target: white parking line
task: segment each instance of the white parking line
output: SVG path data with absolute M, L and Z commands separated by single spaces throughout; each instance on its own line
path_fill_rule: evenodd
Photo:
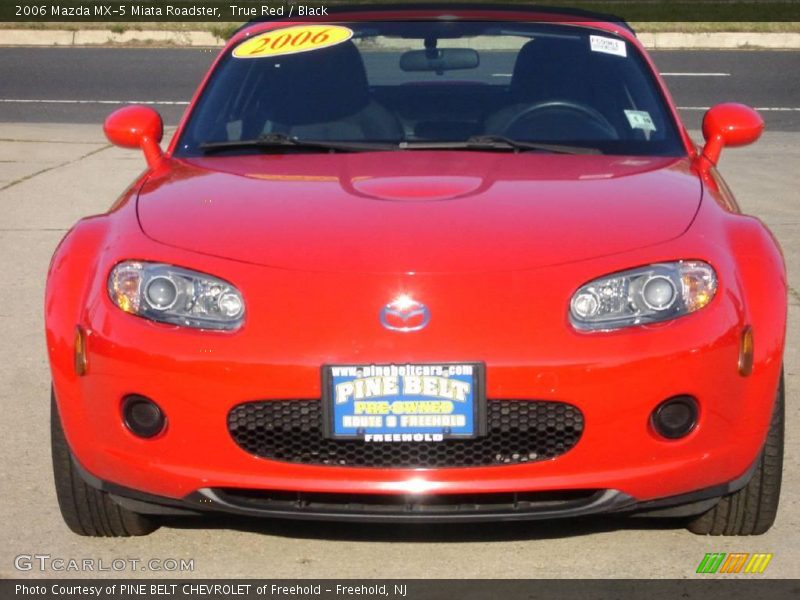
M 800 107 L 754 107 L 756 111 L 767 112 L 795 112 L 800 111 Z M 701 107 L 693 106 L 687 107 L 679 106 L 677 109 L 687 111 L 707 111 L 712 107 Z
M 662 72 L 661 75 L 668 77 L 730 77 L 731 73 L 717 72 Z M 508 73 L 493 73 L 492 77 L 512 77 L 512 74 Z
M 189 105 L 189 102 L 183 101 L 150 101 L 128 100 L 61 100 L 39 99 L 0 99 L 0 103 L 12 104 L 16 103 L 23 104 L 89 104 L 112 105 L 130 104 L 151 105 L 173 105 L 178 106 Z
M 729 73 L 720 73 L 710 72 L 706 73 L 698 72 L 662 72 L 661 75 L 669 77 L 729 77 L 732 75 Z

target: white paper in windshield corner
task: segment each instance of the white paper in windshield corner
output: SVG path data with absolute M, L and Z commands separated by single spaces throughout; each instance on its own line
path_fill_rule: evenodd
M 625 114 L 632 129 L 640 129 L 646 131 L 653 132 L 657 130 L 651 116 L 647 111 L 625 110 Z
M 627 57 L 627 48 L 624 41 L 601 36 L 591 35 L 590 38 L 591 51 L 615 55 L 623 57 Z

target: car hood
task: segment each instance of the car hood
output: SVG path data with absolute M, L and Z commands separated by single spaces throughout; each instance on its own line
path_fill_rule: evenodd
M 281 268 L 328 271 L 425 272 L 529 269 L 582 260 L 657 244 L 681 235 L 691 223 L 701 199 L 701 184 L 688 159 L 605 156 L 412 151 L 389 153 L 265 155 L 166 160 L 141 189 L 137 208 L 143 232 L 156 241 L 196 252 Z

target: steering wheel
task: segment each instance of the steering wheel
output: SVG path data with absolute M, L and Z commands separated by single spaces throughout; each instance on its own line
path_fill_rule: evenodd
M 535 113 L 550 110 L 564 110 L 571 111 L 591 120 L 593 125 L 607 135 L 609 139 L 618 139 L 618 133 L 616 129 L 603 114 L 591 107 L 581 103 L 565 100 L 542 101 L 527 107 L 513 117 L 505 126 L 502 133 L 504 135 L 508 135 L 511 130 L 521 122 L 529 118 Z

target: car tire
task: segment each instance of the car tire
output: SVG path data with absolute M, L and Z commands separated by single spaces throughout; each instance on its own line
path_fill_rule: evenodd
M 690 531 L 699 535 L 730 536 L 761 535 L 770 529 L 776 517 L 781 486 L 784 443 L 784 381 L 782 373 L 768 434 L 751 479 L 745 487 L 730 495 L 723 497 L 715 507 L 691 521 L 687 526 Z
M 71 531 L 79 535 L 98 537 L 123 537 L 147 535 L 160 527 L 155 519 L 134 512 L 117 505 L 107 493 L 88 485 L 77 471 L 73 462 L 72 454 L 65 437 L 53 392 L 51 390 L 51 445 L 54 480 L 58 503 L 64 521 Z

